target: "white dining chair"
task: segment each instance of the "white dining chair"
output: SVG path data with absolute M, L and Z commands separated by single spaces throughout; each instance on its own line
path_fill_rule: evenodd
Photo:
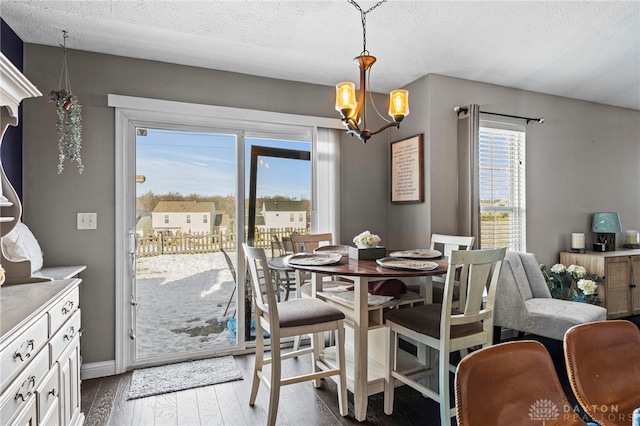
M 493 309 L 496 285 L 506 248 L 488 250 L 454 251 L 450 253 L 448 269 L 445 282 L 443 304 L 435 303 L 401 309 L 388 310 L 385 314 L 385 325 L 388 331 L 386 345 L 387 349 L 384 394 L 384 412 L 389 415 L 393 413 L 394 391 L 395 387 L 403 384 L 408 385 L 440 404 L 441 425 L 450 425 L 450 418 L 455 415 L 455 408 L 450 407 L 450 394 L 449 371 L 456 372 L 456 367 L 450 364 L 450 353 L 478 346 L 486 347 L 492 344 L 493 336 Z M 435 357 L 413 357 L 398 346 L 401 337 L 407 338 L 438 351 L 438 360 L 435 366 L 426 361 L 433 361 Z M 459 285 L 465 287 L 466 299 L 465 304 L 458 309 L 452 308 L 454 283 L 456 274 L 460 267 Z M 436 390 L 426 387 L 423 380 L 429 376 L 438 378 Z M 412 360 L 409 366 L 399 362 L 399 352 L 404 351 L 403 361 L 408 358 Z M 489 282 L 487 300 L 483 302 L 483 294 Z
M 293 252 L 296 253 L 311 253 L 317 248 L 321 245 L 332 245 L 332 233 L 320 233 L 318 234 L 309 234 L 305 235 L 299 234 L 291 234 L 291 242 L 293 246 Z
M 450 258 L 451 252 L 454 250 L 472 250 L 475 239 L 473 236 L 461 236 L 441 234 L 436 233 L 431 236 L 430 250 L 439 250 L 445 258 Z M 437 303 L 441 303 L 443 299 L 445 276 L 435 276 L 432 278 L 433 282 L 433 300 Z M 464 300 L 460 301 L 461 295 L 464 299 L 464 296 L 459 293 L 459 286 L 454 287 L 454 296 L 453 307 L 459 307 L 460 303 L 464 303 Z
M 253 296 L 256 333 L 256 351 L 253 378 L 249 403 L 252 407 L 255 403 L 260 383 L 264 383 L 269 391 L 268 424 L 275 426 L 281 386 L 313 380 L 315 387 L 319 387 L 321 378 L 338 376 L 338 400 L 340 414 L 345 417 L 348 413 L 346 382 L 346 367 L 344 347 L 344 313 L 317 298 L 303 298 L 277 302 L 270 269 L 268 265 L 264 249 L 249 246 L 243 242 L 243 249 L 250 273 Z M 312 373 L 282 378 L 282 360 L 300 356 L 308 353 L 312 353 Z M 311 347 L 281 353 L 281 340 L 303 334 L 311 334 Z M 336 334 L 335 357 L 335 366 L 326 362 L 323 356 L 323 332 L 332 332 Z M 265 331 L 270 336 L 270 357 L 265 357 Z M 270 375 L 263 372 L 263 366 L 271 364 Z

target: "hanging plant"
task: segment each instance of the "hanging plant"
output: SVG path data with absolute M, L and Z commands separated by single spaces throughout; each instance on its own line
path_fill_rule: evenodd
M 81 174 L 84 168 L 81 158 L 82 130 L 81 122 L 82 118 L 81 112 L 82 108 L 76 96 L 72 94 L 69 76 L 66 55 L 66 45 L 67 31 L 63 31 L 64 45 L 60 46 L 63 47 L 63 62 L 59 85 L 59 89 L 51 91 L 49 94 L 51 102 L 55 102 L 57 115 L 56 123 L 56 127 L 58 138 L 58 175 L 64 170 L 64 161 L 69 160 L 77 163 L 78 171 Z M 66 87 L 62 90 L 62 81 L 64 77 Z
M 57 115 L 56 123 L 56 127 L 58 138 L 58 149 L 59 153 L 58 174 L 62 173 L 64 169 L 64 160 L 77 161 L 78 171 L 81 174 L 84 168 L 81 158 L 82 128 L 81 121 L 82 117 L 81 112 L 81 106 L 78 101 L 76 96 L 64 90 L 52 91 L 49 93 L 51 101 L 55 102 Z

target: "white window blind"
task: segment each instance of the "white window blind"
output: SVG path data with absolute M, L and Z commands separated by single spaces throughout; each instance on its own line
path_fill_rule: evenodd
M 481 120 L 479 132 L 479 153 L 478 158 L 479 168 L 480 224 L 480 248 L 507 247 L 511 251 L 526 251 L 526 202 L 525 167 L 525 128 L 521 125 L 494 122 Z

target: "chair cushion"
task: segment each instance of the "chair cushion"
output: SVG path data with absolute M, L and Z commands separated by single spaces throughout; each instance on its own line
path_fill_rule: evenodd
M 312 298 L 300 298 L 278 303 L 277 306 L 280 323 L 281 328 L 302 326 L 316 324 L 344 319 L 345 315 L 338 309 L 318 299 Z
M 524 302 L 523 290 L 525 295 L 531 295 L 530 290 L 528 293 L 522 289 L 517 281 L 514 269 L 519 265 L 523 265 L 517 253 L 511 252 L 507 252 L 501 269 L 496 290 L 494 309 L 494 325 L 504 327 L 510 328 L 522 331 L 526 323 L 526 308 Z
M 407 308 L 393 309 L 386 312 L 384 316 L 386 321 L 390 321 L 419 333 L 440 339 L 441 304 L 430 304 Z M 483 328 L 481 321 L 468 324 L 452 326 L 450 333 L 450 338 L 457 338 L 481 332 Z M 459 310 L 453 309 L 452 314 L 462 314 Z
M 507 252 L 505 256 L 505 264 L 508 266 L 505 268 L 504 263 L 502 268 L 510 270 L 513 279 L 517 285 L 523 300 L 528 300 L 533 297 L 526 271 L 519 253 L 515 252 Z
M 532 253 L 519 253 L 520 258 L 530 287 L 533 298 L 551 298 L 549 288 L 543 275 L 539 264 L 534 254 Z
M 527 316 L 526 325 L 523 331 L 538 335 L 558 340 L 563 340 L 566 331 L 575 325 L 597 321 L 606 320 L 607 310 L 602 307 L 585 303 L 567 301 L 558 299 L 534 298 L 529 300 L 525 301 Z

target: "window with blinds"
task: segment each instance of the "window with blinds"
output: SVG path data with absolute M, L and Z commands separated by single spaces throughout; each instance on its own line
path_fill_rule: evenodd
M 478 157 L 479 167 L 480 225 L 480 248 L 507 247 L 511 251 L 526 251 L 526 219 L 525 152 L 525 130 L 524 126 L 508 123 L 503 123 L 481 120 L 479 131 L 479 153 Z

